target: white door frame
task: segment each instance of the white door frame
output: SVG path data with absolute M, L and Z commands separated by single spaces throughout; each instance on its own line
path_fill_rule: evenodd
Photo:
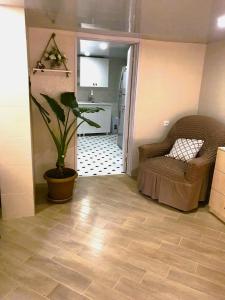
M 133 156 L 134 134 L 134 123 L 135 109 L 136 99 L 137 79 L 138 65 L 139 47 L 139 43 L 137 44 L 132 44 L 132 54 L 133 58 L 132 59 L 131 78 L 129 84 L 131 85 L 127 88 L 129 89 L 130 96 L 128 100 L 129 101 L 126 106 L 126 113 L 125 118 L 127 118 L 126 125 L 126 132 L 125 132 L 127 144 L 126 147 L 127 151 L 126 160 L 126 172 L 130 177 L 132 174 L 132 160 Z
M 125 135 L 127 142 L 125 149 L 127 149 L 127 153 L 123 153 L 126 157 L 126 174 L 132 176 L 132 161 L 133 139 L 134 118 L 136 98 L 137 79 L 138 61 L 140 38 L 135 38 L 123 36 L 119 36 L 100 34 L 81 32 L 76 32 L 76 45 L 75 54 L 77 58 L 77 47 L 79 39 L 98 41 L 102 41 L 128 44 L 133 47 L 132 59 L 133 63 L 131 71 L 132 73 L 130 83 L 130 96 L 128 100 L 129 101 L 126 105 L 125 120 L 125 126 L 126 130 Z M 78 85 L 77 80 L 77 76 L 75 76 L 75 85 L 77 90 Z M 77 164 L 77 150 L 76 152 L 75 165 Z M 76 72 L 77 70 L 77 60 L 76 58 L 75 67 Z

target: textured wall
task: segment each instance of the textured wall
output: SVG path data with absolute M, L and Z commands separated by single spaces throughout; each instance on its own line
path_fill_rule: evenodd
M 225 122 L 225 41 L 219 41 L 221 42 L 216 42 L 208 44 L 207 47 L 206 57 L 202 83 L 200 99 L 199 106 L 199 113 L 202 114 L 214 117 L 224 122 Z

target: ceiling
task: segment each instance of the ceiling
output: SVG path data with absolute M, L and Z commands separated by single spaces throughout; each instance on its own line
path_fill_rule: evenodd
M 95 31 L 119 31 L 119 32 L 151 39 L 188 42 L 204 43 L 218 40 L 225 39 L 225 30 L 218 29 L 216 25 L 217 18 L 225 13 L 225 0 L 118 0 L 36 0 L 25 0 L 27 26 L 43 27 L 70 30 L 80 30 L 81 23 L 89 24 Z M 0 4 L 4 4 L 23 1 L 17 0 L 0 0 Z
M 120 43 L 104 42 L 103 43 L 108 47 L 105 49 L 101 49 L 102 42 L 86 40 L 80 40 L 78 50 L 78 54 L 80 55 L 84 55 L 88 53 L 89 56 L 99 57 L 114 58 L 127 58 L 127 54 L 129 46 L 130 45 Z
M 0 0 L 0 5 L 17 6 L 24 6 L 24 0 Z
M 142 0 L 140 6 L 139 19 L 137 23 L 138 31 L 142 33 L 142 35 L 156 39 L 192 42 L 206 42 L 208 39 L 209 22 L 210 22 L 213 0 L 158 0 L 156 1 Z

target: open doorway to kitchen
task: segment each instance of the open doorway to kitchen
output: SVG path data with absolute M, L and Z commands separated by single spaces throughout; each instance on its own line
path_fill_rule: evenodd
M 131 94 L 133 47 L 131 44 L 118 42 L 99 41 L 80 39 L 78 43 L 77 56 L 77 98 L 79 106 L 87 108 L 90 107 L 98 107 L 104 109 L 94 114 L 88 114 L 87 117 L 101 126 L 100 128 L 91 127 L 87 124 L 81 125 L 78 130 L 77 155 L 77 168 L 79 176 L 89 176 L 108 175 L 126 173 L 127 169 L 127 161 L 130 103 Z

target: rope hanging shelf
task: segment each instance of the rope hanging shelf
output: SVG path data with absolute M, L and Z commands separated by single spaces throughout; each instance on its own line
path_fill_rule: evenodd
M 34 74 L 39 71 L 40 72 L 54 72 L 63 73 L 70 74 L 73 72 L 69 70 L 65 70 L 59 69 L 60 70 L 55 69 L 51 69 L 43 68 L 45 69 L 37 68 L 33 68 L 33 74 Z
M 56 34 L 54 33 L 53 32 L 43 52 L 39 61 L 37 61 L 36 66 L 33 70 L 33 74 L 37 73 L 38 72 L 52 72 L 65 73 L 68 78 L 69 76 L 72 72 L 67 68 L 66 61 L 67 60 L 65 56 L 59 49 L 55 40 Z M 49 61 L 51 67 L 50 68 L 46 68 L 45 63 L 44 65 L 43 60 L 48 61 Z M 50 46 L 51 40 L 53 44 L 52 49 L 49 53 L 48 51 L 48 47 Z M 63 69 L 58 69 L 54 67 L 60 67 L 61 65 L 65 68 Z

